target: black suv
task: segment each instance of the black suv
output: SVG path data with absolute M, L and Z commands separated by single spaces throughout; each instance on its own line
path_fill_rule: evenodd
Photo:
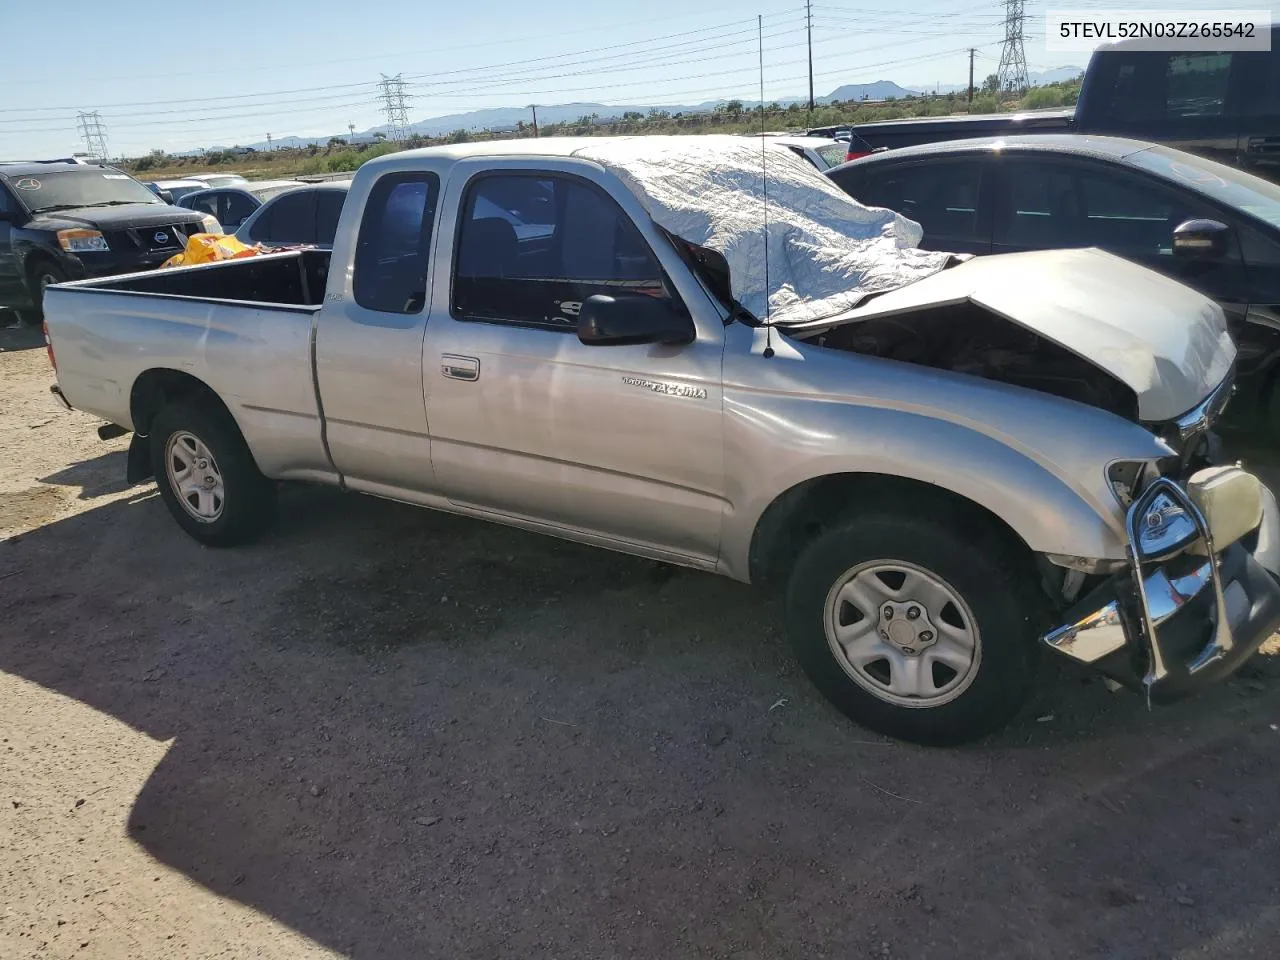
M 67 280 L 132 272 L 153 268 L 184 248 L 184 239 L 194 233 L 218 229 L 213 218 L 167 204 L 130 176 L 107 165 L 55 162 L 0 163 L 0 309 L 13 308 L 33 319 L 39 318 L 43 287 Z

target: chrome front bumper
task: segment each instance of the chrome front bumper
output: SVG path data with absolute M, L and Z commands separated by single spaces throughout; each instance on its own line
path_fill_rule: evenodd
M 1151 701 L 1163 702 L 1184 696 L 1227 676 L 1251 656 L 1280 623 L 1280 510 L 1271 492 L 1263 487 L 1263 520 L 1255 532 L 1216 554 L 1204 520 L 1181 488 L 1169 481 L 1157 481 L 1196 521 L 1201 536 L 1191 548 L 1157 565 L 1138 562 L 1136 516 L 1127 517 L 1130 562 L 1127 570 L 1114 575 L 1067 611 L 1064 623 L 1041 638 L 1053 650 L 1092 667 L 1125 686 L 1145 691 Z

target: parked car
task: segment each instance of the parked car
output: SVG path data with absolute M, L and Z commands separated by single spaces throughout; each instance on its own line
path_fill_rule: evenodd
M 238 186 L 217 187 L 189 193 L 177 201 L 180 206 L 213 216 L 227 233 L 234 233 L 251 214 L 268 199 L 285 191 L 298 188 L 299 183 L 289 180 L 247 182 Z
M 831 178 L 860 203 L 893 209 L 922 224 L 924 248 L 981 254 L 1092 246 L 1115 253 L 1182 281 L 1220 303 L 1239 348 L 1239 397 L 1234 412 L 1262 416 L 1275 438 L 1280 439 L 1280 187 L 1236 168 L 1168 147 L 1119 138 L 1047 135 L 930 144 L 865 158 L 829 172 Z
M 1099 47 L 1090 58 L 1074 115 L 1073 129 L 1082 133 L 1118 135 L 1165 143 L 1229 164 L 1234 164 L 1271 179 L 1280 179 L 1280 25 L 1272 27 L 1269 51 L 1145 51 L 1135 49 L 1135 41 L 1123 41 Z
M 849 141 L 805 135 L 765 134 L 767 141 L 786 147 L 794 153 L 804 158 L 820 171 L 824 171 L 847 161 L 850 151 Z
M 198 180 L 178 179 L 176 180 L 148 181 L 142 181 L 145 186 L 168 203 L 173 203 L 190 193 L 202 190 L 208 189 L 208 184 Z
M 208 187 L 226 187 L 242 185 L 251 182 L 245 177 L 238 174 L 206 174 L 192 174 L 187 178 L 205 183 Z
M 810 132 L 839 135 L 836 131 L 846 129 L 866 145 L 866 149 L 851 150 L 850 160 L 869 152 L 951 140 L 1034 133 L 1068 132 L 1074 110 L 1068 108 L 1011 113 L 909 118 L 853 124 L 843 128 L 825 128 Z
M 297 184 L 295 188 L 278 193 L 260 206 L 236 230 L 236 238 L 247 245 L 260 244 L 268 247 L 300 245 L 313 245 L 323 249 L 332 248 L 343 204 L 351 184 L 348 179 L 308 185 Z
M 0 163 L 0 307 L 8 307 L 33 318 L 40 316 L 44 288 L 66 280 L 133 272 L 154 267 L 182 249 L 185 236 L 217 225 L 198 213 L 168 205 L 127 174 L 115 168 L 95 163 Z
M 202 544 L 244 544 L 270 525 L 278 479 L 324 483 L 530 529 L 756 583 L 785 582 L 787 631 L 800 662 L 821 691 L 852 719 L 895 736 L 936 744 L 970 739 L 1005 723 L 1028 697 L 1042 643 L 1162 702 L 1230 675 L 1280 623 L 1280 519 L 1268 490 L 1239 466 L 1213 466 L 1212 428 L 1230 394 L 1235 351 L 1220 308 L 1187 286 L 1100 250 L 1048 251 L 967 260 L 913 249 L 919 228 L 898 215 L 856 204 L 803 160 L 779 148 L 769 159 L 769 233 L 763 229 L 758 145 L 743 137 L 551 138 L 445 146 L 386 155 L 361 166 L 344 206 L 332 252 L 307 250 L 55 287 L 48 292 L 48 332 L 60 396 L 132 434 L 127 479 L 153 477 L 174 520 Z M 525 235 L 494 209 L 518 216 Z

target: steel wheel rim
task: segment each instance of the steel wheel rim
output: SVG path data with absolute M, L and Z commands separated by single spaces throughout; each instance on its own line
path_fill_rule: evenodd
M 223 479 L 212 453 L 200 438 L 189 432 L 179 431 L 170 436 L 165 445 L 165 458 L 167 479 L 178 502 L 191 517 L 200 523 L 213 523 L 221 516 L 225 502 L 225 491 Z
M 950 584 L 935 573 L 915 564 L 879 558 L 856 565 L 837 578 L 829 591 L 824 606 L 824 629 L 832 654 L 848 676 L 875 697 L 898 706 L 921 709 L 941 706 L 960 696 L 972 683 L 981 662 L 981 636 L 970 607 Z

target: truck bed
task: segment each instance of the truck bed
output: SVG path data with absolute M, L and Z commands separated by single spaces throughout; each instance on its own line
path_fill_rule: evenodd
M 273 254 L 192 267 L 151 271 L 76 283 L 72 287 L 78 290 L 145 294 L 305 308 L 317 308 L 323 301 L 330 260 L 329 251 L 305 250 Z
M 133 430 L 133 401 L 154 383 L 197 382 L 219 396 L 244 432 L 261 470 L 276 478 L 322 479 L 329 461 L 324 451 L 313 367 L 313 348 L 317 315 L 324 298 L 329 252 L 295 251 L 211 264 L 55 285 L 45 291 L 45 314 L 61 391 L 72 406 Z

